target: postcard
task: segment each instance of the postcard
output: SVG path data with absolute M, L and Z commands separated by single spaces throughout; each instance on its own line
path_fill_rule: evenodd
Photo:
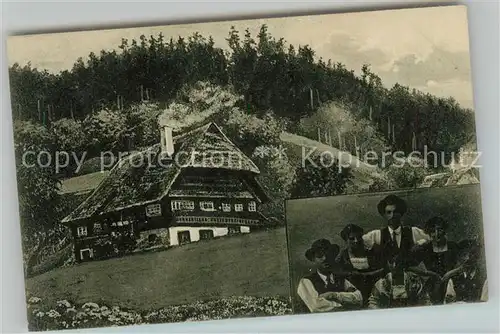
M 302 16 L 11 36 L 7 43 L 24 269 L 29 331 L 39 331 L 194 321 L 486 301 L 487 285 L 482 226 L 480 183 L 472 91 L 466 6 L 435 7 Z

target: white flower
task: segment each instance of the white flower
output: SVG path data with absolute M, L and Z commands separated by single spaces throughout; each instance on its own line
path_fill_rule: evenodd
M 51 310 L 47 313 L 47 317 L 48 316 L 51 318 L 57 318 L 61 316 L 60 313 L 55 310 L 51 309 L 53 310 Z
M 40 317 L 40 318 L 44 316 L 45 314 L 45 313 L 40 311 L 40 313 L 39 311 L 36 315 L 36 317 Z
M 81 319 L 86 317 L 86 314 L 83 312 L 78 312 L 76 315 L 76 319 Z
M 109 321 L 114 322 L 119 321 L 120 319 L 114 315 L 110 315 L 108 318 Z
M 69 308 L 71 307 L 71 304 L 66 300 L 61 300 L 57 302 L 57 306 L 59 306 Z
M 87 302 L 89 303 L 85 303 L 82 307 L 84 309 L 99 309 L 99 305 L 95 303 Z
M 30 297 L 28 301 L 28 303 L 32 304 L 36 304 L 40 302 L 41 300 L 41 298 L 35 297 Z

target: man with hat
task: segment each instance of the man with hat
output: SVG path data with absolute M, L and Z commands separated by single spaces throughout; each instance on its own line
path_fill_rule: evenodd
M 398 196 L 391 194 L 380 201 L 377 206 L 378 212 L 387 220 L 387 226 L 381 229 L 377 229 L 369 232 L 363 235 L 364 245 L 368 249 L 378 248 L 386 262 L 398 255 L 402 255 L 397 257 L 401 261 L 406 264 L 411 250 L 414 246 L 427 242 L 430 238 L 422 229 L 415 227 L 403 226 L 402 219 L 407 210 L 406 202 Z
M 349 224 L 344 227 L 340 233 L 341 238 L 346 242 L 346 248 L 341 251 L 338 259 L 343 271 L 350 282 L 354 284 L 362 293 L 364 304 L 366 305 L 375 282 L 383 276 L 385 270 L 384 265 L 376 252 L 365 249 L 362 237 L 365 234 L 363 228 L 354 224 Z
M 343 276 L 336 273 L 338 268 L 335 259 L 339 253 L 339 246 L 332 244 L 326 239 L 319 239 L 314 242 L 310 248 L 306 251 L 305 256 L 313 265 L 312 273 L 302 278 L 299 283 L 297 291 L 298 295 L 311 313 L 361 308 L 363 302 L 361 292 Z

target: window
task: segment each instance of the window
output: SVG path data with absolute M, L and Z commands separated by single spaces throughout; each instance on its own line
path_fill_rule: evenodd
M 200 209 L 203 211 L 215 211 L 214 204 L 213 202 L 200 202 Z
M 222 207 L 223 212 L 230 212 L 231 210 L 231 204 L 224 203 L 223 202 Z
M 161 216 L 161 205 L 159 204 L 154 204 L 152 205 L 148 205 L 146 208 L 146 216 L 151 217 L 157 216 Z
M 229 227 L 228 228 L 228 234 L 232 235 L 233 234 L 237 234 L 241 232 L 240 227 L 238 226 L 235 227 L 233 226 Z
M 200 230 L 199 232 L 200 236 L 200 240 L 205 240 L 214 238 L 214 231 L 212 230 Z
M 250 203 L 249 201 L 248 207 L 248 211 L 253 212 L 257 211 L 256 210 L 256 202 L 252 201 Z
M 95 223 L 93 229 L 95 233 L 100 233 L 102 230 L 101 224 L 99 223 Z
M 236 212 L 240 212 L 243 211 L 243 204 L 235 204 L 235 210 Z
M 191 243 L 190 232 L 188 231 L 181 231 L 179 232 L 178 233 L 178 238 L 179 244 Z
M 157 234 L 152 234 L 148 235 L 148 243 L 152 244 L 156 242 L 158 239 L 158 238 Z
M 186 210 L 190 211 L 194 210 L 194 203 L 193 201 L 181 200 L 173 200 L 171 203 L 172 212 L 173 211 L 177 211 Z
M 85 226 L 79 226 L 77 229 L 77 235 L 80 236 L 87 236 L 87 227 Z

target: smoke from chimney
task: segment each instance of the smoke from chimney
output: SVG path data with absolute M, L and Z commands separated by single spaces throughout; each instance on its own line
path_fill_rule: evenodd
M 161 133 L 161 149 L 162 153 L 168 155 L 166 156 L 172 157 L 175 151 L 174 149 L 173 136 L 173 129 L 172 127 L 167 125 L 163 125 L 160 129 Z

